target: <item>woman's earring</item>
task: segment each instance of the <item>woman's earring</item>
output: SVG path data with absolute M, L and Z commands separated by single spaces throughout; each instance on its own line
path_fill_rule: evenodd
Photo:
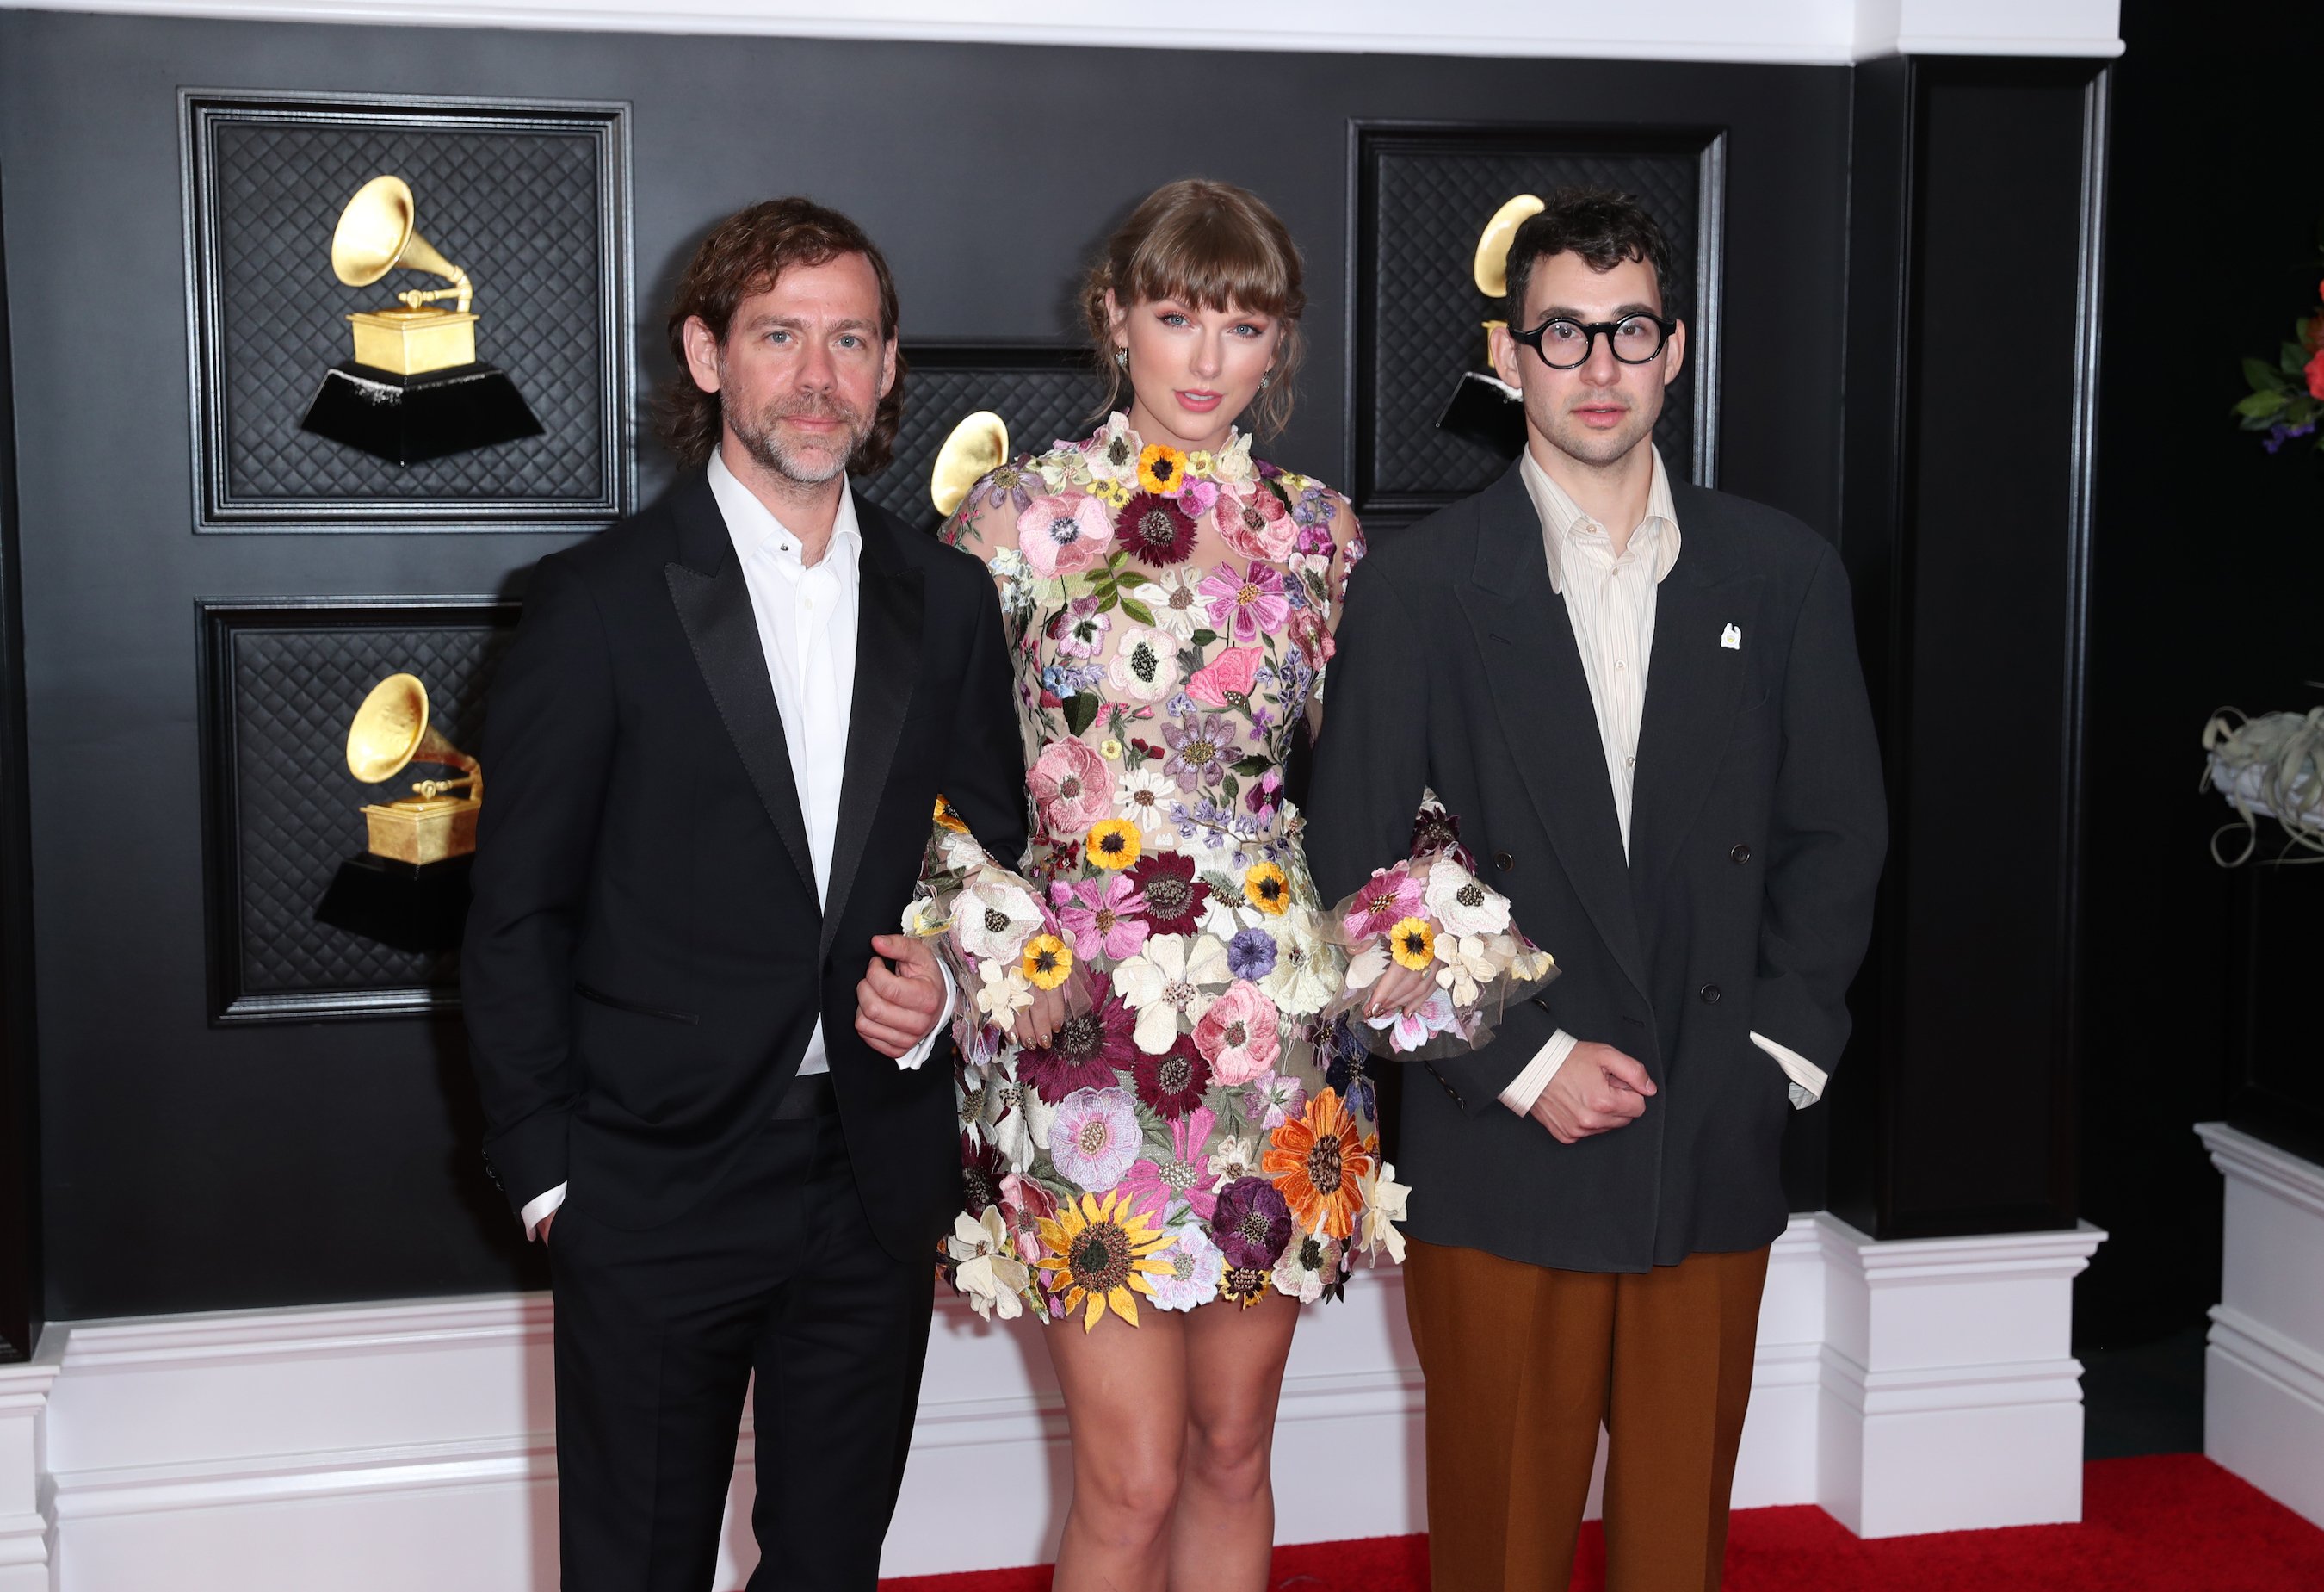
M 1126 347 L 1117 346 L 1113 351 L 1114 361 L 1120 371 L 1127 375 L 1130 367 L 1130 358 Z
M 1269 367 L 1262 375 L 1258 384 L 1258 390 L 1264 392 L 1271 383 L 1274 374 L 1273 368 Z

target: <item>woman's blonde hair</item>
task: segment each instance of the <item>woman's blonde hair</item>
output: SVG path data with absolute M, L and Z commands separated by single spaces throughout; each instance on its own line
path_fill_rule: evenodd
M 1285 225 L 1257 195 L 1232 184 L 1191 177 L 1166 184 L 1147 197 L 1111 238 L 1084 283 L 1081 304 L 1108 388 L 1105 409 L 1119 408 L 1129 379 L 1116 361 L 1106 298 L 1110 291 L 1123 310 L 1164 298 L 1213 310 L 1239 310 L 1268 315 L 1279 322 L 1280 335 L 1271 376 L 1248 412 L 1249 429 L 1268 438 L 1282 431 L 1292 412 L 1296 378 L 1305 347 L 1298 323 L 1305 304 L 1301 258 Z

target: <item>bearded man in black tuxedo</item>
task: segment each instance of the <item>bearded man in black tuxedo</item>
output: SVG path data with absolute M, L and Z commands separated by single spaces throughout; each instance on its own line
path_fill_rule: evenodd
M 845 217 L 798 199 L 743 210 L 704 241 L 679 286 L 669 333 L 682 371 L 664 407 L 664 431 L 689 473 L 655 506 L 537 566 L 517 638 L 494 682 L 482 761 L 491 768 L 463 966 L 465 1002 L 496 1179 L 551 1255 L 563 1585 L 578 1592 L 705 1592 L 711 1583 L 746 1384 L 755 1372 L 757 1587 L 870 1590 L 900 1482 L 929 1328 L 936 1243 L 960 1201 L 949 1066 L 927 1063 L 956 993 L 922 944 L 897 934 L 941 792 L 1002 856 L 1022 849 L 1024 772 L 995 591 L 982 566 L 852 493 L 846 477 L 886 464 L 900 416 L 897 294 L 881 255 Z

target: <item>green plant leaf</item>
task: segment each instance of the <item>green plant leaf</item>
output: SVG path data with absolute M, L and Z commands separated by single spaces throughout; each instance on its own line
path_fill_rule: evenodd
M 2234 412 L 2247 419 L 2263 420 L 2279 413 L 2288 402 L 2288 394 L 2281 391 L 2255 392 L 2235 405 Z
M 2257 358 L 2246 357 L 2242 361 L 2243 370 L 2247 381 L 2255 393 L 2281 392 L 2286 385 L 2284 374 Z
M 1237 760 L 1230 765 L 1237 773 L 1255 777 L 1264 775 L 1272 764 L 1268 758 L 1261 754 L 1255 754 Z
M 1216 633 L 1207 628 L 1198 628 L 1192 633 L 1189 638 L 1190 644 L 1197 648 L 1207 646 L 1219 640 Z
M 1101 699 L 1093 692 L 1083 691 L 1065 700 L 1064 710 L 1069 731 L 1075 736 L 1083 734 L 1094 720 L 1102 706 Z
M 1117 606 L 1120 600 L 1118 594 L 1114 589 L 1107 588 L 1101 598 L 1095 611 L 1101 613 L 1108 612 Z
M 2294 377 L 2301 377 L 2310 356 L 2310 351 L 2298 343 L 2282 344 L 2280 352 L 2280 363 L 2284 373 Z
M 1133 598 L 1123 597 L 1120 603 L 1121 610 L 1128 617 L 1139 624 L 1149 626 L 1155 623 L 1151 610 L 1142 603 Z

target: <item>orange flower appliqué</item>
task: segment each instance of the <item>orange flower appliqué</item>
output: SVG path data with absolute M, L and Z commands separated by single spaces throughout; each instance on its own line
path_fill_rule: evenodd
M 1358 1182 L 1371 1174 L 1376 1160 L 1376 1142 L 1365 1138 L 1335 1089 L 1326 1088 L 1311 1098 L 1302 1115 L 1286 1122 L 1274 1131 L 1260 1167 L 1284 1198 L 1301 1228 L 1343 1240 L 1351 1235 L 1362 1204 Z

